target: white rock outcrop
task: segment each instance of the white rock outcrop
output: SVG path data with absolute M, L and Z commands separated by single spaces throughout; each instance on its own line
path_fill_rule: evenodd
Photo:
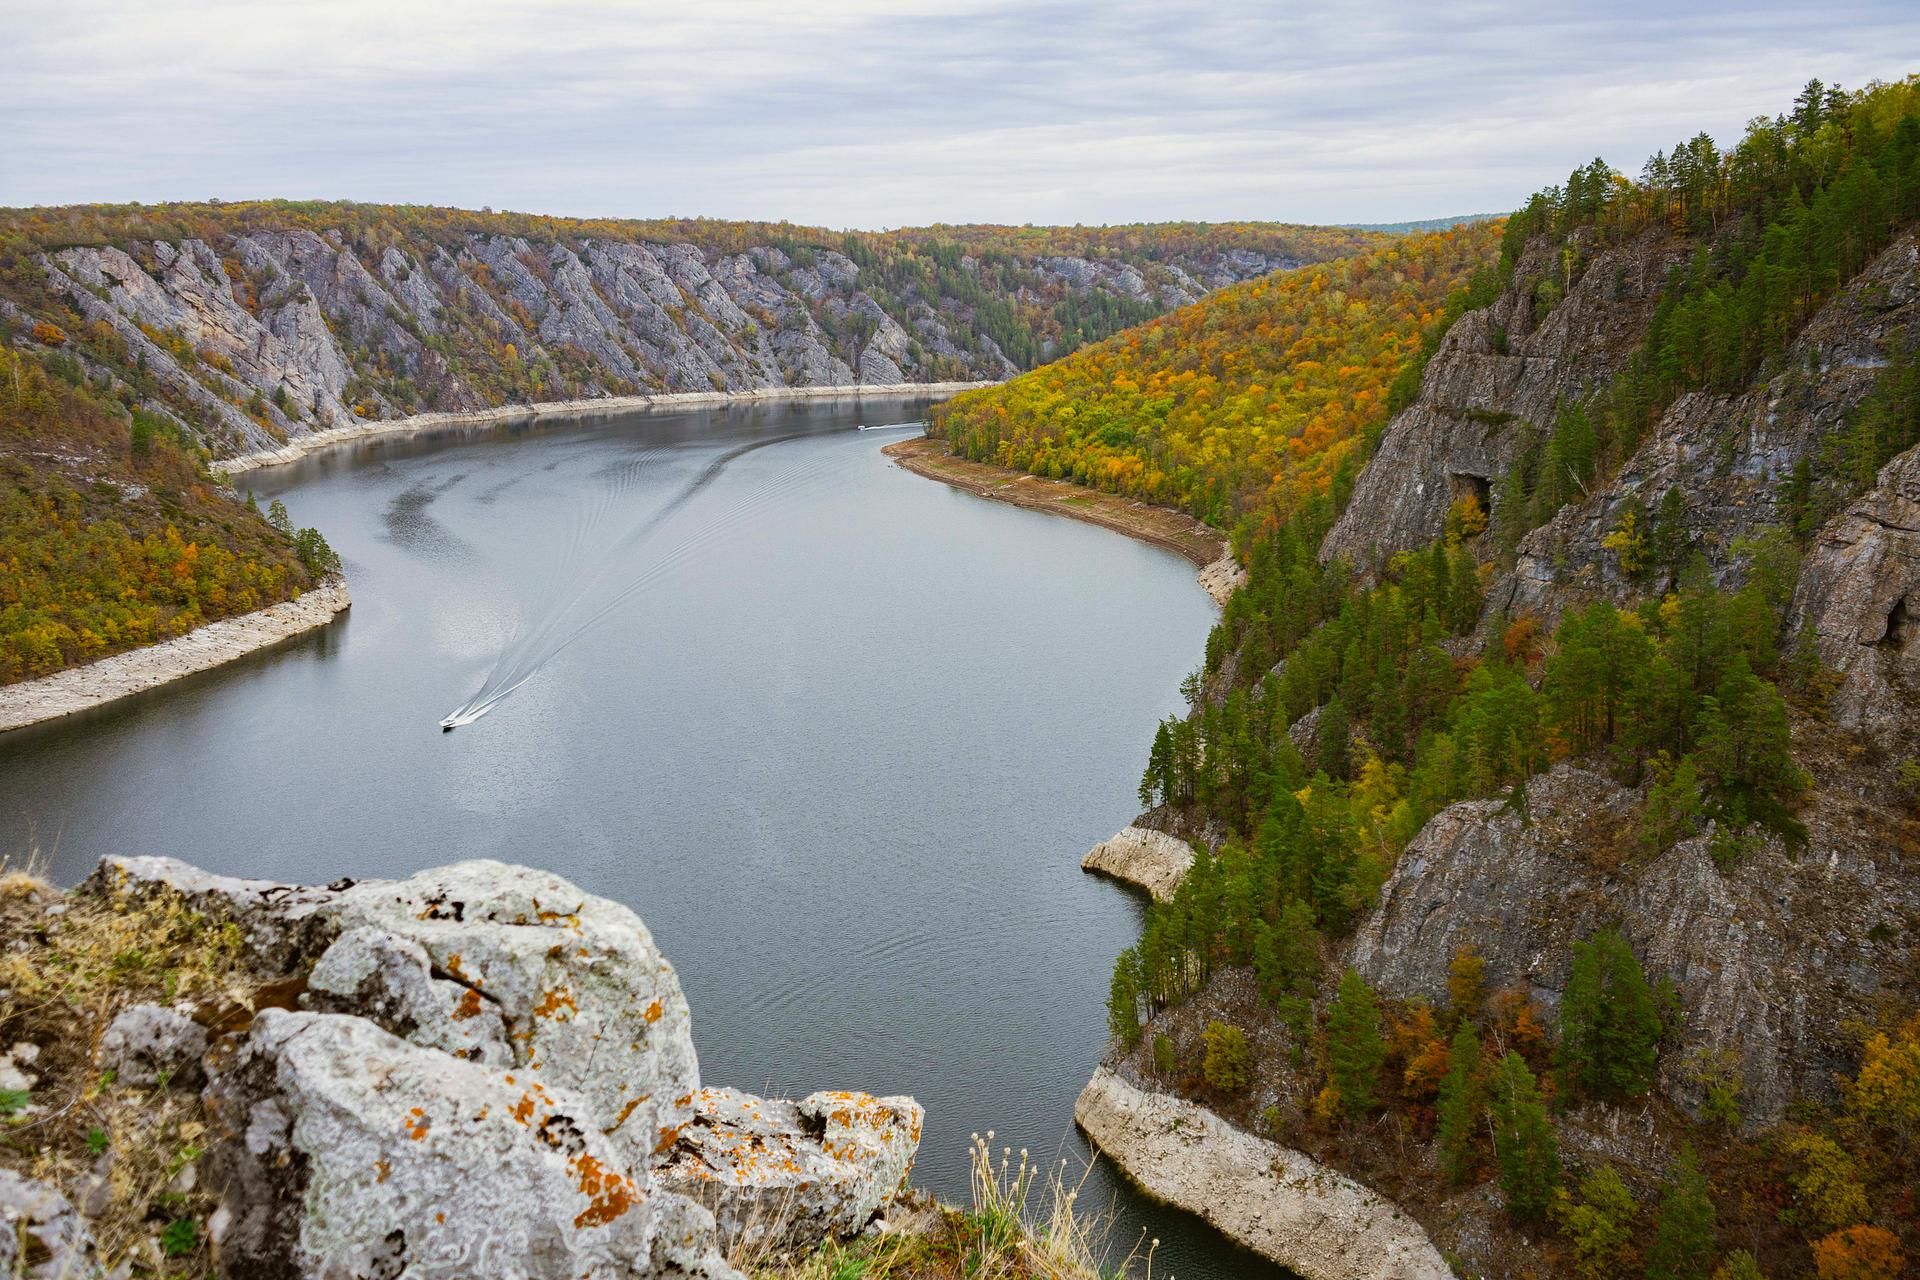
M 795 1104 L 701 1086 L 686 1002 L 673 969 L 635 913 L 544 871 L 484 860 L 425 870 L 407 879 L 296 886 L 212 875 L 170 858 L 107 859 L 84 888 L 115 901 L 175 904 L 237 928 L 260 991 L 272 997 L 249 1016 L 211 1018 L 221 1032 L 207 1053 L 208 1170 L 222 1205 L 209 1225 L 229 1276 L 588 1277 L 735 1277 L 725 1260 L 736 1247 L 776 1244 L 795 1251 L 864 1229 L 903 1185 L 918 1146 L 923 1112 L 912 1099 L 822 1092 Z
M 1109 1069 L 1100 1068 L 1076 1102 L 1075 1119 L 1090 1139 L 1151 1196 L 1198 1214 L 1239 1243 L 1311 1280 L 1449 1280 L 1453 1273 L 1418 1223 L 1382 1196 L 1292 1150 L 1241 1131 L 1199 1105 L 1169 1095 L 1142 1090 Z
M 658 1275 L 734 1278 L 716 1247 L 713 1217 L 686 1198 L 658 1190 L 594 1124 L 580 1095 L 412 1046 L 358 1017 L 267 1009 L 256 1019 L 244 1045 L 206 1092 L 209 1119 L 219 1128 L 208 1166 L 225 1191 L 210 1231 L 232 1276 L 401 1276 L 450 1280 L 475 1276 L 626 1277 Z
M 101 1040 L 99 1052 L 101 1066 L 114 1072 L 117 1083 L 141 1086 L 195 1086 L 202 1080 L 201 1060 L 209 1044 L 205 1031 L 196 1022 L 176 1009 L 144 1003 L 121 1011 L 109 1024 Z
M 1230 549 L 1226 549 L 1218 558 L 1201 568 L 1196 575 L 1200 584 L 1218 606 L 1224 607 L 1228 599 L 1247 579 L 1247 572 L 1235 559 Z
M 715 1214 L 723 1238 L 759 1249 L 799 1251 L 824 1237 L 851 1235 L 869 1222 L 910 1173 L 924 1118 L 923 1109 L 911 1098 L 836 1091 L 816 1093 L 799 1102 L 767 1101 L 736 1090 L 707 1088 L 693 1094 L 691 1117 L 676 1135 L 656 1173 L 662 1185 L 699 1201 Z
M 1081 860 L 1082 869 L 1107 875 L 1145 890 L 1158 901 L 1169 901 L 1195 858 L 1191 846 L 1179 838 L 1152 829 L 1130 825 L 1092 849 Z
M 69 1201 L 54 1188 L 0 1168 L 0 1275 L 21 1280 L 99 1280 L 107 1274 L 97 1263 L 95 1240 L 85 1221 Z

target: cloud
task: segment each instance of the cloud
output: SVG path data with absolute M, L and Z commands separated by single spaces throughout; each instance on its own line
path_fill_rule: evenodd
M 1108 222 L 1169 218 L 1384 220 L 1506 208 L 1596 153 L 1634 170 L 1648 152 L 1704 128 L 1725 141 L 1753 114 L 1778 112 L 1811 76 L 1852 84 L 1907 73 L 1883 51 L 1920 48 L 1920 17 L 1908 3 L 1612 5 L 1606 11 L 1529 3 L 1287 5 L 1229 0 L 1203 5 L 955 0 L 845 0 L 808 6 L 748 0 L 633 4 L 608 0 L 342 0 L 293 6 L 246 0 L 74 0 L 13 16 L 13 74 L 0 83 L 0 204 L 277 195 L 484 205 L 576 214 L 702 214 L 868 227 L 948 220 Z

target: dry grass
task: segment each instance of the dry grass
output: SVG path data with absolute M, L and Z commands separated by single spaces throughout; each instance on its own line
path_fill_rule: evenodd
M 1151 1277 L 1154 1242 L 1143 1242 L 1116 1264 L 1104 1262 L 1111 1223 L 1106 1217 L 1085 1215 L 1078 1203 L 1090 1166 L 1071 1179 L 1067 1162 L 1049 1168 L 1031 1160 L 1026 1152 L 1002 1148 L 996 1158 L 990 1133 L 973 1139 L 970 1207 L 965 1210 L 922 1202 L 914 1229 L 844 1244 L 829 1243 L 799 1264 L 762 1266 L 750 1272 L 759 1280 L 1103 1280 L 1122 1276 Z
M 200 1239 L 212 1201 L 198 1188 L 196 1165 L 206 1128 L 198 1094 L 190 1091 L 124 1086 L 97 1067 L 97 1045 L 115 1014 L 134 1003 L 190 1001 L 206 1011 L 246 1003 L 253 985 L 237 927 L 213 923 L 173 898 L 138 903 L 80 893 L 61 895 L 43 880 L 37 858 L 0 862 L 0 1050 L 25 1042 L 39 1048 L 28 1068 L 37 1079 L 24 1104 L 0 1120 L 0 1165 L 57 1187 L 88 1213 L 105 1262 L 129 1265 L 133 1275 L 175 1277 L 207 1275 L 212 1261 Z

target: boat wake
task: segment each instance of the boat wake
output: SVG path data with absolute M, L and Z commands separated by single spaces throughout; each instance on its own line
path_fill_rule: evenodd
M 585 550 L 595 528 L 627 492 L 652 469 L 665 451 L 651 450 L 612 472 L 612 482 L 582 511 L 568 540 L 559 570 L 549 577 L 556 586 L 545 603 L 528 614 L 538 620 L 533 626 L 517 630 L 474 695 L 439 722 L 443 733 L 471 724 L 485 716 L 559 654 L 722 533 L 765 511 L 768 506 L 823 472 L 829 464 L 824 460 L 783 472 L 743 490 L 728 507 L 711 513 L 649 559 L 641 556 L 655 534 L 698 499 L 737 459 L 811 433 L 792 433 L 735 447 L 713 459 L 663 504 L 614 541 L 604 552 L 588 555 Z

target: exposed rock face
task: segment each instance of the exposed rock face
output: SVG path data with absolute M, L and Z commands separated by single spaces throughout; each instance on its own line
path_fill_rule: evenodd
M 1687 534 L 1722 579 L 1739 565 L 1735 541 L 1781 520 L 1778 486 L 1800 460 L 1810 457 L 1872 389 L 1890 337 L 1920 319 L 1920 238 L 1911 233 L 1892 244 L 1811 319 L 1793 343 L 1778 375 L 1742 394 L 1687 393 L 1669 407 L 1615 477 L 1522 539 L 1516 564 L 1489 592 L 1489 609 L 1511 616 L 1531 611 L 1550 624 L 1565 607 L 1603 596 L 1619 598 L 1636 592 L 1602 542 L 1636 498 L 1650 511 L 1675 487 L 1685 495 Z M 1345 557 L 1364 570 L 1396 551 L 1419 548 L 1441 535 L 1450 503 L 1471 491 L 1491 506 L 1498 481 L 1511 467 L 1530 431 L 1545 435 L 1559 410 L 1603 387 L 1639 345 L 1669 269 L 1693 247 L 1689 243 L 1652 234 L 1599 252 L 1544 321 L 1534 322 L 1533 283 L 1553 269 L 1547 238 L 1537 239 L 1517 266 L 1514 282 L 1492 306 L 1457 321 L 1428 365 L 1417 401 L 1389 424 L 1343 515 L 1321 546 L 1322 558 Z
M 1219 606 L 1224 607 L 1228 598 L 1247 580 L 1247 572 L 1233 557 L 1231 550 L 1226 550 L 1220 557 L 1201 568 L 1197 576 L 1202 587 Z
M 876 1098 L 864 1093 L 822 1092 L 795 1103 L 760 1099 L 736 1090 L 706 1088 L 693 1094 L 691 1117 L 679 1128 L 656 1173 L 662 1185 L 700 1202 L 714 1214 L 727 1245 L 797 1251 L 826 1236 L 847 1236 L 861 1229 L 903 1183 L 912 1166 L 924 1117 L 923 1109 L 909 1097 Z
M 1704 554 L 1717 579 L 1724 581 L 1741 566 L 1736 541 L 1782 521 L 1780 486 L 1802 459 L 1816 459 L 1822 443 L 1837 432 L 1875 385 L 1890 339 L 1920 319 L 1920 238 L 1911 233 L 1892 244 L 1810 320 L 1787 351 L 1783 372 L 1741 395 L 1687 393 L 1668 408 L 1612 482 L 1598 487 L 1586 501 L 1569 505 L 1523 540 L 1515 568 L 1489 594 L 1489 605 L 1513 616 L 1529 611 L 1550 622 L 1565 608 L 1604 595 L 1619 598 L 1633 589 L 1620 573 L 1616 555 L 1601 546 L 1636 497 L 1651 512 L 1670 488 L 1684 494 L 1688 540 Z
M 1821 660 L 1841 674 L 1842 683 L 1828 703 L 1834 722 L 1860 733 L 1890 753 L 1912 751 L 1920 726 L 1913 712 L 1920 692 L 1920 553 L 1920 448 L 1895 457 L 1879 474 L 1877 486 L 1824 526 L 1803 565 L 1794 603 L 1795 617 L 1812 630 Z
M 106 1274 L 96 1262 L 94 1237 L 83 1219 L 57 1190 L 0 1168 L 0 1274 L 31 1280 L 98 1280 Z
M 434 869 L 406 879 L 301 887 L 213 876 L 168 858 L 107 859 L 85 887 L 117 901 L 164 901 L 239 927 L 271 998 L 216 1042 L 208 1054 L 209 1171 L 222 1203 L 211 1224 L 227 1274 L 238 1277 L 331 1276 L 734 1277 L 723 1257 L 733 1246 L 774 1241 L 796 1249 L 863 1228 L 904 1183 L 918 1143 L 922 1114 L 912 1099 L 823 1092 L 796 1104 L 701 1088 L 686 1003 L 674 972 L 634 913 L 539 870 L 479 860 Z M 201 1030 L 175 1010 L 132 1010 L 115 1023 L 114 1052 L 131 1058 L 156 1020 Z
M 1451 328 L 1428 364 L 1417 400 L 1389 423 L 1341 518 L 1322 543 L 1322 559 L 1345 558 L 1363 571 L 1398 551 L 1422 547 L 1440 535 L 1451 502 L 1470 491 L 1487 500 L 1493 484 L 1510 469 L 1528 427 L 1550 429 L 1560 404 L 1604 385 L 1640 344 L 1670 266 L 1684 258 L 1685 244 L 1651 235 L 1599 253 L 1572 290 L 1545 318 L 1537 318 L 1532 282 L 1553 269 L 1553 252 L 1538 239 L 1516 265 L 1514 283 L 1488 308 L 1462 316 Z
M 1167 833 L 1131 824 L 1089 851 L 1082 859 L 1082 869 L 1108 875 L 1145 890 L 1158 901 L 1170 901 L 1181 880 L 1193 863 L 1193 849 L 1187 842 Z
M 1873 1000 L 1902 980 L 1897 947 L 1874 939 L 1876 922 L 1912 918 L 1920 903 L 1908 878 L 1888 874 L 1900 855 L 1872 835 L 1853 799 L 1823 789 L 1806 815 L 1811 847 L 1794 857 L 1777 839 L 1760 843 L 1728 872 L 1716 868 L 1702 835 L 1648 859 L 1616 862 L 1640 797 L 1599 775 L 1565 765 L 1528 783 L 1525 815 L 1502 800 L 1464 801 L 1441 812 L 1412 841 L 1340 957 L 1387 994 L 1444 1001 L 1450 957 L 1461 943 L 1472 942 L 1486 960 L 1489 987 L 1522 984 L 1551 1009 L 1568 979 L 1571 944 L 1618 922 L 1652 978 L 1672 979 L 1685 1009 L 1679 1050 L 1661 1054 L 1661 1090 L 1684 1105 L 1698 1105 L 1700 1088 L 1686 1073 L 1687 1050 L 1699 1046 L 1730 1050 L 1739 1057 L 1743 1113 L 1752 1125 L 1778 1119 L 1794 1097 L 1832 1095 L 1835 1075 L 1849 1069 L 1854 1047 L 1843 1024 L 1870 1015 Z
M 724 251 L 679 243 L 470 234 L 445 244 L 420 236 L 376 246 L 354 242 L 340 232 L 256 227 L 213 238 L 60 249 L 40 260 L 50 287 L 92 322 L 112 327 L 151 378 L 187 404 L 219 457 L 269 449 L 313 433 L 428 411 L 474 410 L 499 404 L 498 382 L 511 381 L 515 399 L 593 399 L 646 393 L 1002 379 L 1019 370 L 976 324 L 974 306 L 960 297 L 911 291 L 882 305 L 862 284 L 859 266 L 840 252 L 818 250 L 805 268 L 771 245 Z M 1165 264 L 1071 257 L 1019 259 L 1020 298 L 1043 301 L 1093 294 L 1123 298 L 1152 311 L 1296 263 L 1252 250 L 1188 252 Z M 500 353 L 510 344 L 514 371 L 502 369 Z
M 1312 1280 L 1445 1280 L 1454 1274 L 1418 1224 L 1387 1200 L 1301 1154 L 1235 1128 L 1202 1107 L 1169 1095 L 1142 1090 L 1111 1070 L 1099 1069 L 1076 1103 L 1075 1119 L 1091 1140 L 1151 1196 L 1196 1213 L 1240 1243 Z
M 685 1198 L 656 1189 L 590 1118 L 584 1098 L 406 1044 L 359 1017 L 268 1010 L 256 1020 L 248 1040 L 207 1090 L 208 1116 L 224 1130 L 208 1161 L 225 1192 L 216 1228 L 228 1276 L 421 1276 L 526 1275 L 616 1277 L 667 1275 L 732 1277 L 715 1247 L 712 1217 Z

